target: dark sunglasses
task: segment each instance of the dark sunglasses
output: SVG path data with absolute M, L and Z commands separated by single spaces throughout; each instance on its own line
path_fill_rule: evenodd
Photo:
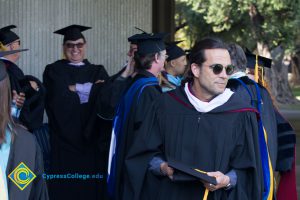
M 66 43 L 65 45 L 66 47 L 71 49 L 77 47 L 78 48 L 82 48 L 83 47 L 85 43 L 79 43 L 75 44 L 71 43 Z
M 215 75 L 216 75 L 220 74 L 223 70 L 224 67 L 225 69 L 227 75 L 232 75 L 234 71 L 235 67 L 233 65 L 229 65 L 225 66 L 225 67 L 221 64 L 214 64 L 208 67 L 212 68 L 213 71 Z
M 7 45 L 10 46 L 15 43 L 18 43 L 19 47 L 21 45 L 21 41 L 19 40 L 13 42 Z

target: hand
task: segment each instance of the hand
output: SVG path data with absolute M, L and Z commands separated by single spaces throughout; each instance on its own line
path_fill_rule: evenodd
M 22 108 L 24 104 L 26 97 L 25 99 L 25 94 L 21 92 L 22 93 L 16 94 L 18 93 L 14 90 L 12 91 L 13 95 L 13 99 L 16 103 L 16 105 L 18 108 Z
M 161 172 L 165 175 L 168 176 L 172 181 L 173 177 L 174 169 L 168 166 L 168 163 L 164 162 L 162 164 L 161 162 L 160 168 Z
M 76 92 L 76 86 L 74 85 L 69 85 L 69 90 L 73 92 Z
M 134 71 L 134 68 L 135 62 L 133 58 L 134 57 L 129 57 L 126 67 L 124 71 L 121 75 L 123 78 L 126 78 L 132 75 L 133 75 Z
M 214 191 L 219 189 L 222 188 L 226 187 L 230 182 L 230 178 L 222 173 L 222 172 L 217 171 L 215 172 L 208 172 L 207 175 L 210 176 L 215 177 L 217 181 L 217 185 L 210 184 L 205 182 L 204 185 L 208 190 L 209 188 L 209 191 Z
M 32 88 L 37 91 L 39 90 L 39 88 L 38 84 L 34 81 L 29 81 Z

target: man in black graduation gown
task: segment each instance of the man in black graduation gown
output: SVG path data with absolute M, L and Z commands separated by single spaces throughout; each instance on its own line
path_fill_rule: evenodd
M 111 198 L 117 200 L 121 198 L 126 186 L 125 183 L 128 177 L 124 170 L 124 159 L 135 137 L 135 133 L 140 127 L 143 121 L 145 114 L 149 108 L 151 103 L 161 94 L 161 90 L 159 86 L 157 77 L 159 72 L 162 70 L 166 57 L 166 52 L 164 43 L 162 39 L 166 35 L 161 33 L 162 34 L 140 34 L 137 43 L 138 49 L 134 56 L 137 73 L 134 77 L 130 86 L 127 90 L 120 103 L 115 117 L 110 149 L 108 172 L 108 191 Z
M 96 175 L 96 178 L 90 178 L 86 180 L 80 179 L 58 179 L 49 181 L 49 194 L 51 198 L 56 200 L 63 199 L 105 199 L 106 171 L 107 161 L 105 153 L 105 143 L 110 143 L 104 139 L 105 135 L 109 135 L 111 130 L 111 122 L 105 121 L 96 116 L 95 102 L 99 91 L 105 82 L 109 78 L 105 68 L 101 65 L 95 65 L 90 63 L 85 57 L 86 41 L 81 32 L 91 28 L 77 25 L 72 25 L 54 32 L 58 34 L 64 35 L 63 46 L 63 51 L 66 58 L 55 62 L 46 66 L 43 76 L 43 80 L 47 91 L 46 98 L 46 109 L 49 121 L 51 152 L 51 172 L 55 174 L 87 174 L 91 176 Z
M 280 114 L 273 104 L 272 99 L 267 89 L 262 85 L 258 83 L 257 84 L 247 76 L 246 72 L 247 68 L 254 70 L 256 64 L 257 62 L 257 66 L 270 68 L 272 60 L 261 56 L 257 56 L 249 52 L 244 53 L 243 49 L 238 44 L 229 44 L 228 49 L 231 57 L 232 63 L 235 67 L 235 71 L 229 80 L 227 87 L 229 87 L 239 95 L 241 99 L 256 107 L 261 106 L 261 113 L 260 113 L 264 127 L 268 136 L 267 139 L 268 148 L 273 171 L 286 172 L 291 170 L 294 159 L 295 133 L 289 124 Z M 258 92 L 260 93 L 261 101 L 258 100 Z M 274 187 L 274 194 L 276 191 Z
M 15 103 L 17 107 L 13 108 L 16 112 L 12 113 L 13 117 L 30 131 L 33 131 L 41 127 L 43 120 L 44 110 L 44 106 L 45 90 L 42 84 L 36 77 L 29 75 L 24 75 L 23 71 L 15 64 L 19 59 L 21 53 L 15 53 L 0 58 L 5 64 L 10 78 L 12 92 Z M 0 51 L 11 50 L 20 50 L 21 41 L 18 35 L 10 30 L 17 27 L 14 25 L 10 25 L 0 29 Z
M 231 75 L 227 86 L 237 93 L 244 101 L 257 108 L 258 104 L 259 103 L 262 105 L 262 111 L 261 115 L 263 120 L 264 126 L 268 135 L 268 143 L 270 155 L 272 161 L 272 165 L 275 169 L 277 154 L 277 129 L 275 111 L 272 100 L 267 90 L 262 85 L 258 84 L 262 99 L 262 102 L 258 102 L 257 97 L 257 93 L 255 85 L 253 81 L 248 77 L 246 73 L 247 63 L 247 58 L 244 52 L 241 47 L 236 44 L 229 44 L 228 47 L 231 58 L 232 63 L 235 67 L 235 72 Z M 255 55 L 248 55 L 253 62 L 249 62 L 249 65 L 253 65 L 252 69 L 255 64 Z M 246 84 L 244 86 L 239 80 Z M 270 63 L 272 61 L 267 61 Z M 251 93 L 249 95 L 248 91 Z
M 140 37 L 147 32 L 143 31 L 143 33 L 135 34 L 127 38 L 129 43 L 130 43 L 128 52 L 127 53 L 128 59 L 122 69 L 117 73 L 109 78 L 109 79 L 98 94 L 97 107 L 97 114 L 102 118 L 106 120 L 113 120 L 115 114 L 116 108 L 121 99 L 121 98 L 126 90 L 130 85 L 134 76 L 137 74 L 135 66 L 134 55 L 137 50 L 137 44 Z M 137 29 L 142 31 L 141 29 L 137 28 Z
M 191 199 L 202 199 L 206 190 L 209 189 L 208 199 L 222 200 L 227 199 L 262 199 L 262 178 L 257 132 L 256 110 L 243 103 L 230 89 L 226 89 L 228 77 L 233 71 L 231 64 L 230 57 L 225 45 L 217 39 L 206 38 L 197 43 L 193 48 L 190 55 L 191 64 L 188 78 L 184 86 L 164 94 L 157 99 L 146 116 L 140 129 L 136 134 L 136 138 L 126 157 L 125 164 L 125 170 L 129 177 L 126 182 L 127 187 L 121 199 L 153 199 L 157 200 L 164 199 L 180 200 Z M 168 166 L 168 160 L 172 159 L 189 166 L 191 171 L 195 168 L 208 172 L 207 175 L 216 177 L 217 184 L 203 183 Z M 231 180 L 232 175 L 227 175 L 231 170 L 236 176 L 236 180 Z

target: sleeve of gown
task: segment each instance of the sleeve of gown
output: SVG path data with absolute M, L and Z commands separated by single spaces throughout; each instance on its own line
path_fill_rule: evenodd
M 283 172 L 287 172 L 291 170 L 292 169 L 292 165 L 294 161 L 295 153 L 294 155 L 295 150 L 296 138 L 296 134 L 293 128 L 287 120 L 276 110 L 276 117 L 278 136 L 278 150 L 276 166 L 276 171 Z
M 43 121 L 44 109 L 45 93 L 45 89 L 41 81 L 35 77 L 30 75 L 26 75 L 25 77 L 28 83 L 30 81 L 35 81 L 37 84 L 39 88 L 38 92 L 30 87 L 31 92 L 26 92 L 26 99 L 20 113 L 20 117 L 19 118 L 22 123 L 31 131 L 38 128 L 42 126 Z
M 129 85 L 131 81 L 130 77 L 125 79 L 123 78 L 119 78 L 120 76 L 120 72 L 119 72 L 108 79 L 101 89 L 102 90 L 98 93 L 97 102 L 97 111 L 99 116 L 105 119 L 109 119 L 112 120 L 114 116 L 116 108 L 124 93 L 126 89 Z
M 49 199 L 48 194 L 47 186 L 44 178 L 43 177 L 44 172 L 43 161 L 42 153 L 40 148 L 36 140 L 35 139 L 36 147 L 36 153 L 35 168 L 34 172 L 36 176 L 35 180 L 33 182 L 33 186 L 30 194 L 30 198 L 28 199 L 37 200 L 47 200 Z
M 243 113 L 244 117 L 237 126 L 236 133 L 236 146 L 232 153 L 231 162 L 230 167 L 236 172 L 237 176 L 237 181 L 236 185 L 229 193 L 229 199 L 243 199 L 247 200 L 256 199 L 261 199 L 263 190 L 262 185 L 262 179 L 263 177 L 261 169 L 261 164 L 259 150 L 258 131 L 258 127 L 255 113 Z
M 56 66 L 48 65 L 45 69 L 43 76 L 43 83 L 45 87 L 46 91 L 45 104 L 45 108 L 49 119 L 51 120 L 64 121 L 69 118 L 72 119 L 72 114 L 73 114 L 72 110 L 80 105 L 80 100 L 76 92 L 73 92 L 69 90 L 65 77 L 61 77 L 62 75 L 57 72 L 57 68 L 53 68 Z M 60 115 L 64 112 L 64 116 Z
M 82 84 L 76 84 L 76 88 L 78 96 L 79 95 L 85 95 L 86 97 L 85 101 L 92 101 L 94 105 L 95 101 L 97 101 L 97 97 L 98 95 L 101 91 L 104 86 L 109 80 L 109 76 L 107 72 L 104 67 L 105 66 L 100 65 L 99 64 L 97 73 L 98 75 L 96 81 L 102 81 L 98 83 L 93 83 L 89 82 Z
M 149 163 L 153 157 L 165 157 L 161 155 L 162 141 L 163 141 L 160 132 L 160 128 L 156 110 L 155 105 L 149 108 L 147 115 L 146 113 L 144 122 L 136 134 L 136 138 L 133 143 L 126 158 L 125 163 L 126 172 L 128 173 L 128 177 L 130 177 L 127 189 L 128 188 L 125 192 L 125 196 L 131 196 L 133 200 L 138 200 L 142 191 L 142 188 L 145 176 L 147 172 L 149 167 Z

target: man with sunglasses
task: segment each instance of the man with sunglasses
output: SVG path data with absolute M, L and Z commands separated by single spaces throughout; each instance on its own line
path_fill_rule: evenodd
M 41 127 L 43 121 L 44 109 L 44 101 L 45 93 L 44 88 L 41 82 L 36 77 L 29 75 L 24 75 L 23 71 L 18 67 L 16 63 L 20 57 L 20 52 L 28 50 L 29 49 L 25 49 L 13 54 L 4 56 L 0 58 L 4 62 L 8 72 L 10 79 L 12 92 L 13 96 L 12 111 L 12 115 L 15 119 L 18 122 L 27 128 L 31 132 Z M 14 25 L 10 25 L 0 29 L 0 51 L 15 50 L 20 50 L 21 45 L 21 41 L 19 36 L 11 30 L 17 27 Z
M 125 168 L 129 178 L 129 183 L 133 186 L 133 190 L 122 199 L 163 199 L 182 200 L 189 199 L 193 200 L 205 198 L 218 200 L 233 199 L 243 199 L 247 200 L 262 199 L 261 176 L 258 150 L 257 123 L 255 109 L 242 102 L 239 97 L 226 86 L 229 76 L 234 72 L 226 45 L 220 40 L 212 38 L 205 38 L 195 44 L 190 55 L 190 64 L 189 75 L 184 86 L 163 94 L 156 100 L 145 117 L 142 125 L 136 134 L 136 138 L 130 149 L 125 162 Z M 207 182 L 209 178 L 202 179 L 196 173 L 205 174 L 209 177 L 215 177 L 215 181 Z
M 107 148 L 109 141 L 109 137 L 111 130 L 111 122 L 103 120 L 97 116 L 95 106 L 99 92 L 109 77 L 105 69 L 102 65 L 95 65 L 90 63 L 85 57 L 87 42 L 82 32 L 92 28 L 90 27 L 76 25 L 72 25 L 53 32 L 64 36 L 62 47 L 63 49 L 64 58 L 46 66 L 43 76 L 44 84 L 47 90 L 46 99 L 46 111 L 48 116 L 50 137 L 51 153 L 51 173 L 64 176 L 77 173 L 91 176 L 87 179 L 74 178 L 76 179 L 54 179 L 49 182 L 49 196 L 53 199 L 105 199 L 105 194 L 107 155 Z M 99 178 L 91 178 L 96 175 Z

